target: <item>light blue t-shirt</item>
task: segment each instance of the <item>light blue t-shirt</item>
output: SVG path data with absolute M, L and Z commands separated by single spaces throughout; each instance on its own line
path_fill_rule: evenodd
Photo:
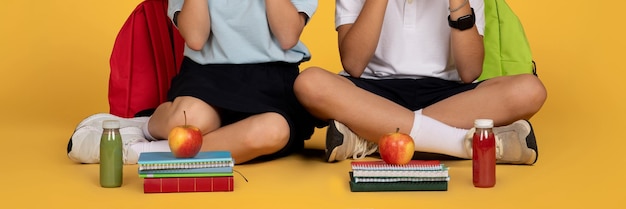
M 266 13 L 265 0 L 212 0 L 207 2 L 211 21 L 211 33 L 207 42 L 200 51 L 193 50 L 185 45 L 184 55 L 200 64 L 242 64 L 276 62 L 280 61 L 291 63 L 297 63 L 310 60 L 311 55 L 308 49 L 302 42 L 298 42 L 296 46 L 288 50 L 281 49 L 279 42 L 271 33 Z M 306 14 L 309 18 L 313 15 L 317 8 L 318 0 L 291 0 L 298 11 Z M 168 15 L 172 20 L 175 12 L 181 10 L 184 0 L 169 0 L 168 7 Z

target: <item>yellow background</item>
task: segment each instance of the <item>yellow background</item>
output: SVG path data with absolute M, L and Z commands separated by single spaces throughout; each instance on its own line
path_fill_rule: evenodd
M 269 162 L 235 167 L 251 181 L 246 182 L 239 176 L 235 176 L 235 193 L 215 193 L 143 194 L 141 182 L 136 173 L 136 166 L 126 166 L 123 188 L 103 189 L 98 186 L 98 165 L 80 165 L 70 162 L 66 156 L 67 141 L 77 123 L 87 115 L 108 111 L 107 95 L 109 56 L 118 30 L 140 0 L 79 1 L 75 0 L 40 1 L 26 0 L 3 0 L 0 7 L 0 125 L 2 150 L 0 154 L 0 196 L 2 208 L 289 208 L 338 208 L 342 209 L 405 208 L 625 208 L 626 176 L 623 167 L 625 163 L 626 135 L 624 130 L 626 114 L 624 51 L 626 47 L 624 24 L 626 2 L 619 0 L 582 1 L 511 0 L 507 1 L 523 21 L 538 67 L 539 76 L 548 88 L 549 97 L 542 110 L 532 120 L 539 141 L 540 157 L 535 166 L 498 166 L 497 185 L 491 189 L 476 189 L 471 185 L 471 161 L 445 161 L 451 168 L 451 180 L 448 192 L 404 192 L 350 193 L 348 187 L 349 161 L 331 164 L 321 162 L 319 156 L 323 147 L 323 128 L 307 144 L 312 152 Z M 302 67 L 317 65 L 336 71 L 340 69 L 333 23 L 334 15 L 333 1 L 320 0 L 319 8 L 302 37 L 313 53 L 313 59 Z

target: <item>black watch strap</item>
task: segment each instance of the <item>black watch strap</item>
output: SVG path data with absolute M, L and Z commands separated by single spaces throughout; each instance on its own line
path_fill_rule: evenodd
M 450 18 L 450 14 L 448 17 L 448 22 L 450 27 L 463 31 L 471 28 L 475 25 L 475 15 L 474 10 L 475 9 L 471 8 L 472 13 L 461 17 L 459 18 L 455 21 L 452 21 Z
M 176 27 L 178 26 L 178 16 L 180 12 L 181 11 L 176 11 L 173 16 L 173 22 Z

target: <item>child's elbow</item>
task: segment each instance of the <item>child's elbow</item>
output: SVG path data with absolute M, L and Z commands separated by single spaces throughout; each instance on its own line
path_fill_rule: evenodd
M 204 46 L 205 42 L 199 41 L 187 41 L 186 43 L 189 48 L 196 51 L 200 51 Z
M 471 83 L 472 83 L 479 77 L 474 77 L 476 78 L 461 78 L 461 82 L 466 84 Z
M 280 46 L 282 50 L 287 50 L 291 49 L 297 45 L 299 41 L 299 36 L 281 36 L 283 37 L 278 37 L 278 41 Z
M 281 49 L 283 50 L 287 50 L 291 49 L 297 45 L 298 41 L 299 40 L 295 39 L 293 40 L 281 41 L 280 44 Z

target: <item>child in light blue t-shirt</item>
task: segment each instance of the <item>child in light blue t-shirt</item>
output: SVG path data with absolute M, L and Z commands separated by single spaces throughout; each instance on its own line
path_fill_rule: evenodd
M 185 124 L 185 111 L 187 124 L 199 127 L 203 135 L 202 151 L 219 150 L 230 151 L 236 163 L 243 163 L 253 160 L 262 160 L 285 156 L 303 148 L 305 140 L 309 139 L 314 129 L 314 119 L 298 102 L 293 92 L 293 84 L 299 72 L 299 64 L 312 58 L 309 50 L 299 40 L 304 27 L 317 9 L 317 0 L 279 0 L 273 1 L 251 0 L 241 1 L 169 0 L 168 15 L 179 30 L 186 43 L 183 62 L 179 74 L 172 79 L 167 101 L 156 108 L 150 116 L 125 119 L 109 114 L 95 114 L 82 121 L 75 130 L 68 147 L 68 156 L 74 161 L 84 163 L 99 163 L 99 138 L 102 131 L 101 124 L 103 120 L 111 119 L 120 120 L 122 125 L 120 130 L 124 143 L 124 160 L 126 164 L 135 164 L 140 153 L 151 151 L 170 151 L 167 138 L 173 127 Z

